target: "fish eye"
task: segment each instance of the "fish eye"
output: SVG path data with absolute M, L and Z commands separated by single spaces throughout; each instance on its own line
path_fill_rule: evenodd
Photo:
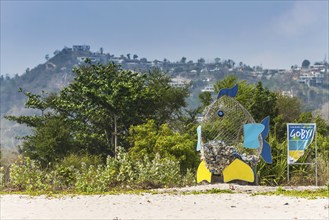
M 224 116 L 224 112 L 220 110 L 219 110 L 217 114 L 218 114 L 219 117 L 223 117 Z

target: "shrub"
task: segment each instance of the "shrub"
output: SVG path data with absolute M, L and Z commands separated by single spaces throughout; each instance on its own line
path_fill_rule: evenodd
M 75 189 L 79 192 L 102 192 L 107 191 L 106 184 L 107 183 L 103 184 L 101 176 L 102 176 L 103 166 L 101 165 L 96 166 L 92 165 L 91 164 L 88 168 L 85 163 L 82 163 L 81 170 L 78 171 L 75 185 Z
M 74 166 L 66 166 L 62 164 L 57 164 L 51 172 L 50 176 L 52 177 L 52 188 L 55 190 L 60 190 L 72 188 L 76 185 L 75 184 L 76 180 L 78 171 Z
M 179 185 L 181 181 L 180 169 L 179 162 L 165 158 L 161 158 L 159 154 L 156 154 L 154 159 L 150 160 L 146 155 L 143 160 L 136 163 L 136 175 L 137 177 L 136 182 L 144 188 L 165 187 L 170 187 L 174 186 Z
M 5 185 L 5 171 L 4 167 L 0 166 L 0 190 L 4 190 L 3 189 Z
M 87 166 L 93 165 L 96 166 L 102 163 L 102 159 L 100 155 L 91 155 L 87 154 L 79 155 L 75 154 L 71 154 L 67 156 L 61 161 L 58 163 L 63 167 L 68 167 L 72 166 L 75 168 L 81 168 L 82 163 L 83 163 Z
M 168 124 L 164 124 L 159 127 L 156 124 L 154 120 L 149 120 L 146 124 L 134 126 L 130 127 L 130 134 L 129 138 L 130 142 L 133 146 L 129 151 L 130 155 L 136 160 L 142 160 L 146 154 L 152 161 L 157 153 L 163 158 L 168 158 L 171 160 L 175 160 L 179 162 L 182 173 L 185 173 L 187 169 L 196 169 L 200 160 L 195 151 L 196 141 L 188 134 L 181 134 L 170 129 Z
M 287 149 L 286 151 L 287 144 L 286 146 L 286 142 L 284 142 L 280 144 L 274 139 L 270 139 L 270 143 L 272 150 L 272 157 L 273 163 L 271 164 L 267 164 L 262 160 L 258 163 L 257 168 L 257 174 L 259 177 L 259 183 L 262 185 L 269 185 L 276 186 L 285 183 L 286 179 L 287 165 L 287 161 L 286 156 L 282 156 L 282 155 L 286 155 Z
M 155 158 L 151 159 L 145 155 L 143 160 L 134 159 L 120 147 L 116 158 L 108 157 L 105 165 L 101 164 L 88 164 L 82 161 L 79 165 L 76 161 L 77 156 L 73 156 L 65 160 L 65 163 L 59 163 L 50 168 L 42 168 L 40 163 L 27 157 L 20 157 L 10 168 L 10 179 L 7 185 L 15 189 L 23 191 L 70 190 L 80 192 L 87 192 L 89 193 L 109 191 L 114 188 L 140 188 L 144 189 L 149 188 L 170 187 L 195 184 L 195 176 L 189 169 L 184 176 L 180 174 L 180 165 L 178 160 L 173 160 L 169 158 L 161 158 L 159 154 L 155 154 Z M 94 161 L 92 159 L 87 161 Z
M 42 169 L 40 163 L 34 160 L 32 160 L 28 157 L 22 157 L 21 155 L 15 163 L 11 165 L 10 170 L 10 181 L 9 186 L 16 188 L 20 190 L 33 191 L 43 191 L 50 189 L 49 179 L 50 181 L 51 177 L 49 173 Z

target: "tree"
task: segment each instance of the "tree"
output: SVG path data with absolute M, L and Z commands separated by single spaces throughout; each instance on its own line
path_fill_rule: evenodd
M 218 64 L 220 63 L 221 59 L 217 57 L 215 59 L 215 63 Z
M 274 125 L 274 134 L 276 138 L 280 141 L 283 141 L 286 137 L 286 124 L 289 123 L 293 122 L 297 120 L 300 114 L 301 110 L 301 104 L 298 98 L 294 97 L 293 98 L 279 94 L 277 94 L 277 97 L 276 106 L 278 110 L 278 115 L 273 119 Z
M 23 143 L 22 149 L 24 154 L 32 159 L 36 159 L 40 161 L 43 166 L 47 166 L 49 162 L 50 163 L 63 158 L 75 149 L 73 148 L 78 146 L 73 139 L 71 130 L 69 125 L 66 121 L 59 117 L 54 116 L 52 117 L 47 117 L 42 124 L 40 124 L 33 129 L 33 134 L 26 139 Z
M 59 50 L 55 50 L 53 53 L 55 57 L 57 55 L 61 52 Z
M 235 62 L 233 60 L 229 59 L 228 59 L 227 63 L 227 67 L 230 68 L 234 68 L 235 64 Z
M 136 54 L 135 55 L 134 53 L 133 58 L 135 61 L 138 57 L 138 55 Z
M 185 64 L 187 59 L 186 57 L 182 57 L 180 61 L 180 63 L 181 63 Z
M 305 69 L 309 68 L 310 64 L 310 61 L 306 59 L 304 60 L 303 60 L 302 64 L 302 68 L 307 68 Z
M 254 118 L 256 122 L 261 122 L 265 117 L 270 116 L 272 123 L 274 118 L 278 115 L 278 110 L 276 105 L 276 101 L 277 99 L 276 94 L 271 92 L 266 88 L 263 87 L 261 82 L 258 82 L 258 83 L 253 94 L 254 94 L 252 98 L 252 102 L 249 108 L 250 108 L 250 112 Z
M 202 104 L 202 107 L 200 108 L 204 109 L 207 106 L 211 104 L 212 100 L 211 93 L 209 92 L 203 92 L 199 94 L 199 98 Z
M 175 88 L 170 86 L 171 79 L 160 71 L 159 69 L 156 69 L 151 72 L 149 72 L 148 77 L 148 81 L 147 83 L 150 88 L 152 93 L 154 97 L 152 106 L 148 106 L 149 113 L 147 114 L 149 115 L 148 119 L 154 119 L 158 125 L 170 122 L 176 119 L 181 113 L 182 107 L 186 107 L 186 99 L 189 95 L 189 85 L 183 88 Z
M 128 60 L 132 59 L 130 57 L 130 53 L 129 53 L 125 56 L 127 56 Z
M 276 105 L 278 109 L 278 114 L 282 115 L 285 122 L 292 122 L 298 119 L 299 116 L 301 112 L 301 105 L 300 100 L 296 97 L 292 97 L 286 96 L 279 94 L 277 94 L 277 98 Z
M 20 117 L 9 116 L 8 119 L 36 128 L 41 129 L 45 126 L 44 122 L 52 117 L 57 117 L 70 125 L 70 134 L 76 142 L 74 143 L 87 153 L 97 155 L 101 154 L 106 155 L 115 153 L 114 144 L 115 137 L 119 136 L 119 143 L 123 146 L 128 147 L 126 139 L 130 126 L 144 123 L 148 119 L 155 119 L 160 125 L 171 120 L 175 117 L 180 114 L 181 108 L 186 106 L 185 99 L 188 95 L 188 88 L 174 88 L 169 85 L 170 79 L 158 70 L 155 70 L 146 74 L 128 71 L 112 63 L 106 65 L 98 64 L 92 64 L 90 60 L 86 60 L 85 64 L 74 69 L 75 77 L 73 81 L 57 95 L 46 97 L 29 93 L 25 93 L 29 98 L 26 105 L 29 108 L 33 108 L 50 113 L 42 116 L 18 116 Z M 113 134 L 116 128 L 119 134 Z
M 203 66 L 205 63 L 205 59 L 203 58 L 201 58 L 197 60 L 197 65 L 199 66 Z
M 147 59 L 146 58 L 142 58 L 139 60 L 143 63 L 147 63 Z

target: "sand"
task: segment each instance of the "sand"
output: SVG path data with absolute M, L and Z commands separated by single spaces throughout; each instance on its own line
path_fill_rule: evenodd
M 282 196 L 267 196 L 261 195 L 253 196 L 250 192 L 269 191 L 277 189 L 272 187 L 239 186 L 235 185 L 224 184 L 215 186 L 217 185 L 200 186 L 177 189 L 169 189 L 177 193 L 146 194 L 138 195 L 103 195 L 81 196 L 66 196 L 59 198 L 48 198 L 44 196 L 39 196 L 33 197 L 22 195 L 1 195 L 1 219 L 329 219 L 329 198 L 308 199 Z M 231 194 L 224 193 L 220 194 L 195 194 L 184 195 L 179 192 L 184 191 L 200 191 L 212 188 L 230 188 L 237 193 Z M 163 192 L 169 190 L 159 190 Z

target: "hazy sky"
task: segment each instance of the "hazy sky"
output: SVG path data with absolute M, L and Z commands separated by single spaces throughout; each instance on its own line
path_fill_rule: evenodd
M 70 47 L 77 44 L 89 44 L 92 51 L 97 51 L 103 46 L 104 52 L 119 55 L 128 53 L 137 54 L 140 58 L 145 57 L 150 60 L 157 59 L 162 60 L 166 58 L 171 61 L 178 61 L 183 56 L 195 61 L 201 57 L 211 63 L 216 56 L 225 59 L 232 59 L 237 63 L 241 61 L 252 66 L 262 64 L 264 68 L 288 68 L 295 64 L 301 65 L 302 59 L 309 59 L 312 63 L 323 60 L 326 54 L 328 60 L 328 7 L 328 0 L 318 1 L 183 1 L 32 1 L 7 1 L 1 0 L 1 74 L 22 74 L 27 67 L 32 68 L 45 61 L 45 54 L 52 56 L 56 49 L 62 50 L 64 46 Z

